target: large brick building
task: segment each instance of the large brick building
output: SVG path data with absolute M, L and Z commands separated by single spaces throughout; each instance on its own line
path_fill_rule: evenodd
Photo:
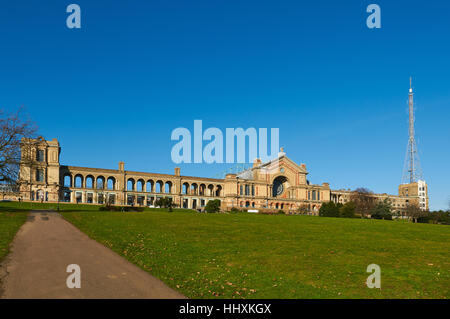
M 125 170 L 125 163 L 119 162 L 117 169 L 107 169 L 80 167 L 61 165 L 60 160 L 61 147 L 57 139 L 47 140 L 41 138 L 22 141 L 22 161 L 20 167 L 19 187 L 20 191 L 19 195 L 23 200 L 38 201 L 104 204 L 106 200 L 116 205 L 139 205 L 152 206 L 158 197 L 171 197 L 177 206 L 187 208 L 202 209 L 210 199 L 221 199 L 222 210 L 229 210 L 234 207 L 261 210 L 283 210 L 287 212 L 293 212 L 304 206 L 311 214 L 317 214 L 322 203 L 330 201 L 344 203 L 350 201 L 352 193 L 350 190 L 331 190 L 328 182 L 320 185 L 310 184 L 307 178 L 308 172 L 305 164 L 297 164 L 287 157 L 282 149 L 277 159 L 264 163 L 257 159 L 251 168 L 236 174 L 228 174 L 222 179 L 185 176 L 181 174 L 180 169 L 176 167 L 173 174 L 148 173 Z M 427 185 L 421 181 L 417 183 L 400 185 L 399 195 L 371 194 L 377 200 L 390 199 L 395 210 L 401 212 L 410 203 L 416 203 L 423 209 L 428 209 Z

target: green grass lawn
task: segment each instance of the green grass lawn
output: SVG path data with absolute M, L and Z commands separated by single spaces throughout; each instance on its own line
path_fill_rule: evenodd
M 191 298 L 448 298 L 450 294 L 450 227 L 441 225 L 417 224 L 388 221 L 275 215 L 271 216 L 252 214 L 202 214 L 190 212 L 169 212 L 154 210 L 141 213 L 91 212 L 63 212 L 64 217 L 90 236 L 113 250 Z M 368 289 L 365 283 L 367 276 L 366 267 L 373 262 L 381 267 L 381 289 Z
M 9 246 L 15 235 L 20 228 L 26 220 L 27 216 L 27 212 L 18 211 L 11 209 L 2 208 L 0 211 L 0 262 L 8 254 L 9 250 Z
M 62 203 L 58 204 L 56 203 L 42 202 L 44 203 L 36 202 L 20 202 L 13 201 L 9 202 L 0 202 L 0 211 L 12 211 L 10 210 L 19 211 L 25 211 L 27 212 L 31 210 L 57 210 L 59 205 L 60 211 L 98 211 L 101 205 L 78 204 Z
M 61 202 L 60 203 L 46 202 L 26 202 L 8 201 L 0 202 L 0 211 L 25 211 L 27 212 L 31 210 L 51 210 L 58 211 L 58 207 L 60 211 L 99 211 L 100 206 L 101 207 L 105 205 L 89 204 L 77 204 Z M 145 211 L 152 211 L 159 210 L 153 208 L 145 207 L 144 208 Z M 190 210 L 173 208 L 174 211 L 192 211 Z

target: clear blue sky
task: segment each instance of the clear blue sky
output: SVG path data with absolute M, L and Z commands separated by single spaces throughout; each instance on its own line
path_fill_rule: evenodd
M 17 1 L 2 1 L 0 8 L 0 108 L 12 110 L 24 104 L 45 138 L 58 138 L 62 146 L 61 162 L 65 164 L 115 169 L 121 159 L 129 170 L 172 173 L 175 165 L 171 161 L 171 131 L 178 126 L 193 128 L 193 119 L 202 119 L 204 127 L 268 127 L 280 127 L 280 144 L 290 158 L 307 165 L 312 183 L 329 182 L 333 188 L 367 187 L 376 192 L 396 193 L 401 179 L 407 140 L 407 97 L 410 74 L 413 78 L 417 110 L 416 130 L 424 176 L 429 185 L 432 209 L 447 208 L 450 194 L 450 1 L 364 1 L 202 0 L 96 1 Z M 213 177 L 225 169 L 227 165 L 184 164 L 181 174 Z M 80 4 L 82 12 L 82 29 L 75 30 L 66 28 L 66 6 L 71 3 Z M 374 2 L 381 6 L 382 29 L 371 30 L 366 27 L 366 6 Z

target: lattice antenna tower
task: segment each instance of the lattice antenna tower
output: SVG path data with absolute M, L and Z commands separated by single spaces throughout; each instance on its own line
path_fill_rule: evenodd
M 418 153 L 417 144 L 415 138 L 415 131 L 414 124 L 415 124 L 413 91 L 412 86 L 412 79 L 410 76 L 410 85 L 408 102 L 409 110 L 409 137 L 407 147 L 403 172 L 402 177 L 402 184 L 413 183 L 423 179 Z

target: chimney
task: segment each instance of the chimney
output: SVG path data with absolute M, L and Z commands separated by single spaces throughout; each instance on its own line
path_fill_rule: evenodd
M 180 176 L 180 167 L 175 167 L 175 174 L 176 176 Z
M 124 170 L 124 164 L 126 164 L 122 161 L 120 162 L 119 163 L 119 171 L 123 172 Z

